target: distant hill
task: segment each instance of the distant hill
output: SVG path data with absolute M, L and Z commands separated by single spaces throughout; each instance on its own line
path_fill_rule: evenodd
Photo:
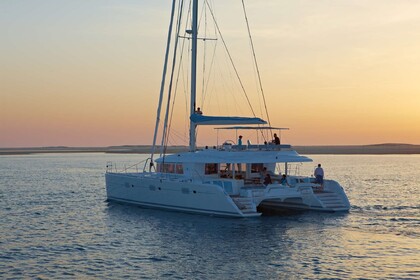
M 405 144 L 395 143 L 386 143 L 382 144 L 360 145 L 338 146 L 340 145 L 334 146 L 335 145 L 327 146 L 293 146 L 297 151 L 302 154 L 420 154 L 420 145 Z
M 17 148 L 0 148 L 0 155 L 20 155 L 42 153 L 121 153 L 128 153 L 147 154 L 151 152 L 151 145 L 124 145 L 122 146 L 96 147 L 66 147 L 62 146 L 46 147 L 39 147 Z M 175 153 L 189 150 L 187 146 L 171 146 L 166 149 L 166 153 Z M 155 152 L 159 152 L 160 150 L 158 147 Z
M 350 145 L 346 146 L 342 145 L 314 146 L 292 146 L 301 154 L 420 154 L 420 145 L 405 144 L 397 143 L 386 143 L 382 144 L 358 145 Z M 18 148 L 0 148 L 0 155 L 14 155 L 23 154 L 46 153 L 128 153 L 147 154 L 151 152 L 151 145 L 124 145 L 122 146 L 96 147 L 66 147 L 62 146 L 46 147 Z M 187 151 L 189 147 L 183 146 L 171 146 L 167 148 L 166 153 L 175 153 Z M 159 147 L 155 150 L 159 153 Z

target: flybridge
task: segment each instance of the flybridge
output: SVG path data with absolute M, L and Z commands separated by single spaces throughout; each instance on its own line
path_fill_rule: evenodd
M 167 162 L 190 163 L 223 163 L 227 162 L 232 163 L 266 163 L 264 164 L 275 163 L 313 162 L 309 157 L 299 155 L 296 151 L 292 150 L 264 150 L 256 151 L 254 150 L 250 151 L 244 150 L 233 152 L 227 152 L 226 150 L 210 149 L 205 149 L 194 153 L 183 153 L 167 155 L 164 157 L 156 160 L 156 162 Z

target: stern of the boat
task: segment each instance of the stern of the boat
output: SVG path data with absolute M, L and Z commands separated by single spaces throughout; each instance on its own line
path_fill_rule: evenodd
M 283 212 L 284 210 L 301 211 L 310 210 L 328 212 L 336 212 L 349 211 L 350 207 L 349 201 L 343 189 L 336 181 L 330 180 L 325 180 L 323 185 L 311 183 L 299 183 L 290 188 L 278 187 L 274 185 L 269 185 L 266 189 L 264 199 L 259 203 L 258 208 L 261 212 L 270 211 L 279 211 Z

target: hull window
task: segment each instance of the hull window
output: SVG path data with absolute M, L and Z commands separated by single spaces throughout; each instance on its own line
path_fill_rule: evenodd
M 205 166 L 205 174 L 208 175 L 213 174 L 217 174 L 218 172 L 218 164 L 216 163 L 206 163 Z
M 179 174 L 183 174 L 183 165 L 181 164 L 177 164 L 176 167 L 176 173 Z
M 170 173 L 183 174 L 183 168 L 182 164 L 169 163 L 166 163 L 162 164 L 158 164 L 157 167 L 157 171 L 163 173 Z

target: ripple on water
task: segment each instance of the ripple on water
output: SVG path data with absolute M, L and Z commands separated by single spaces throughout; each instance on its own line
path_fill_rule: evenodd
M 75 155 L 43 155 L 0 158 L 0 273 L 4 279 L 60 279 L 64 278 L 79 279 L 91 278 L 106 279 L 138 278 L 145 279 L 169 278 L 178 279 L 227 279 L 311 279 L 315 278 L 340 279 L 354 278 L 367 279 L 420 279 L 418 263 L 419 257 L 419 192 L 415 182 L 420 182 L 420 171 L 414 169 L 407 175 L 405 167 L 407 163 L 420 167 L 420 157 L 386 158 L 375 156 L 316 156 L 314 160 L 322 162 L 328 175 L 342 182 L 353 205 L 349 214 L 306 213 L 289 216 L 271 216 L 258 219 L 226 219 L 161 211 L 107 203 L 103 180 L 104 162 L 119 160 L 134 163 L 139 161 L 139 155 Z M 402 177 L 388 175 L 391 170 Z

